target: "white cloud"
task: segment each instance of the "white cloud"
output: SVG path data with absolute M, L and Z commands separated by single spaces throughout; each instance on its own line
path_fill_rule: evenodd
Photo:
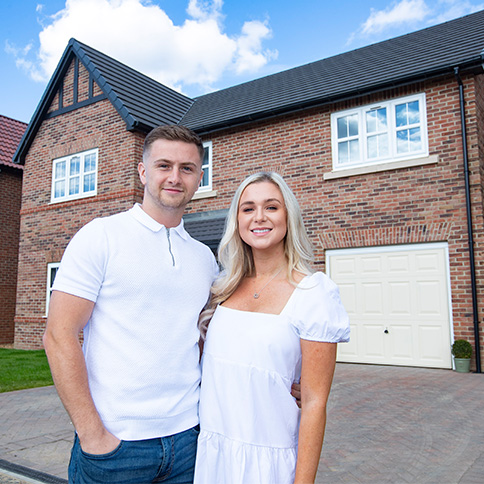
M 401 24 L 421 21 L 429 15 L 430 11 L 424 0 L 401 0 L 400 2 L 394 3 L 389 7 L 380 11 L 372 9 L 369 17 L 364 23 L 361 28 L 362 34 L 369 34 L 378 33 Z
M 358 30 L 352 33 L 347 41 L 347 45 L 351 44 L 356 38 L 367 38 L 370 36 L 381 38 L 382 33 L 390 34 L 392 36 L 437 24 L 469 14 L 484 9 L 484 3 L 474 5 L 468 0 L 396 0 L 386 8 L 379 10 L 371 9 L 369 17 L 361 25 Z
M 439 0 L 438 5 L 443 10 L 434 17 L 431 21 L 432 24 L 436 24 L 440 23 L 456 18 L 476 12 L 484 9 L 484 3 L 473 5 L 469 1 L 465 0 Z
M 193 85 L 207 90 L 230 69 L 238 74 L 257 71 L 278 53 L 263 50 L 262 43 L 271 36 L 271 31 L 266 22 L 257 21 L 245 22 L 239 35 L 228 35 L 224 30 L 222 10 L 223 0 L 189 0 L 187 8 L 188 17 L 182 25 L 176 25 L 160 7 L 150 0 L 66 0 L 65 7 L 54 15 L 39 20 L 43 30 L 39 33 L 40 48 L 35 52 L 22 50 L 9 44 L 10 52 L 15 58 L 18 66 L 28 72 L 32 79 L 45 81 L 50 78 L 70 38 L 74 38 L 105 53 L 169 86 L 181 89 L 185 86 Z

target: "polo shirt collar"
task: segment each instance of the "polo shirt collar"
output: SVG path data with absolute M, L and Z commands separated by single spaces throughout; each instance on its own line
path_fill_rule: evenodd
M 159 223 L 144 211 L 139 203 L 136 203 L 131 210 L 128 210 L 136 220 L 149 229 L 154 232 L 159 232 L 163 228 L 167 229 L 165 226 Z M 170 229 L 176 233 L 185 240 L 188 239 L 188 235 L 184 227 L 183 218 L 181 223 L 177 226 Z

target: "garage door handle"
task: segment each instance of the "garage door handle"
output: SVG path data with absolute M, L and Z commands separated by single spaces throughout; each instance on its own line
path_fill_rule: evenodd
M 386 334 L 389 334 L 389 332 L 387 328 L 384 330 L 385 335 Z

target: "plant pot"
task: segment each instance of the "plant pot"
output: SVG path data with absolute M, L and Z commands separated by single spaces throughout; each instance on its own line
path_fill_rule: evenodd
M 469 358 L 454 358 L 455 371 L 457 372 L 466 373 L 470 372 L 470 365 L 471 359 Z

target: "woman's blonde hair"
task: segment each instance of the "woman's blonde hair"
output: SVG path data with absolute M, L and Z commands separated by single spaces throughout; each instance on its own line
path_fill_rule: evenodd
M 313 260 L 313 247 L 303 223 L 300 207 L 294 194 L 280 175 L 274 172 L 260 172 L 249 176 L 240 184 L 233 198 L 227 217 L 224 234 L 219 245 L 218 256 L 222 269 L 221 274 L 214 283 L 211 289 L 211 297 L 205 309 L 201 314 L 199 320 L 199 328 L 204 339 L 209 322 L 216 307 L 230 297 L 235 291 L 244 277 L 253 276 L 255 271 L 252 250 L 240 237 L 238 227 L 238 211 L 240 199 L 245 189 L 250 185 L 255 183 L 270 182 L 277 186 L 281 192 L 285 205 L 287 217 L 287 232 L 285 238 L 285 255 L 287 262 L 287 279 L 294 284 L 293 270 L 308 275 L 312 273 L 311 265 Z

